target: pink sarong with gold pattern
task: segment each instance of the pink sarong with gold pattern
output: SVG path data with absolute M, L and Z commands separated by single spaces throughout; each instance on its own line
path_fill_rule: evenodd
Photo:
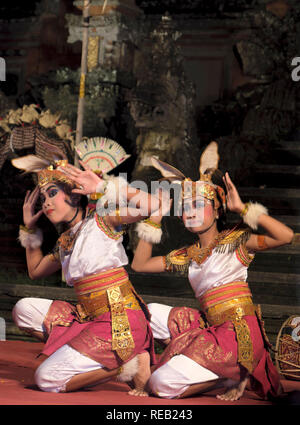
M 48 335 L 48 339 L 43 351 L 44 355 L 50 355 L 63 345 L 68 344 L 81 353 L 100 363 L 108 369 L 113 369 L 118 367 L 144 351 L 149 351 L 151 358 L 151 364 L 155 363 L 154 345 L 152 333 L 149 323 L 149 312 L 143 300 L 138 296 L 128 278 L 128 274 L 123 267 L 114 269 L 89 276 L 74 282 L 74 286 L 79 304 L 75 306 L 63 301 L 53 301 L 44 322 L 45 329 Z
M 157 369 L 177 354 L 183 354 L 214 373 L 220 377 L 228 378 L 238 381 L 242 379 L 248 371 L 250 378 L 250 383 L 253 390 L 262 398 L 279 395 L 281 391 L 280 379 L 276 369 L 272 362 L 268 349 L 270 345 L 265 334 L 263 324 L 260 317 L 260 309 L 252 304 L 251 292 L 246 282 L 233 282 L 207 291 L 200 299 L 201 312 L 195 309 L 184 307 L 176 307 L 172 309 L 169 316 L 168 325 L 171 337 L 171 341 L 164 352 L 155 368 Z

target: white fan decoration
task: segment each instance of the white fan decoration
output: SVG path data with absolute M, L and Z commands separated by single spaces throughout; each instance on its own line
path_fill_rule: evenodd
M 102 137 L 93 137 L 95 138 L 90 138 L 79 143 L 76 149 L 77 152 L 84 165 L 88 165 L 93 171 L 98 172 L 107 173 L 118 166 L 123 162 L 130 157 L 120 145 L 116 142 L 110 139 Z

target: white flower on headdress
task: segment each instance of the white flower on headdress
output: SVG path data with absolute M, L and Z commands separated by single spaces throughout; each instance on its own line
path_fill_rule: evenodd
M 9 110 L 8 114 L 7 115 L 7 120 L 9 124 L 21 125 L 21 118 L 22 112 L 23 112 L 21 108 L 16 109 L 18 110 Z
M 60 114 L 52 114 L 50 110 L 49 109 L 45 111 L 43 111 L 40 115 L 39 120 L 39 124 L 45 128 L 54 128 L 57 124 L 59 120 L 60 116 Z
M 32 104 L 30 105 L 24 105 L 22 109 L 22 113 L 20 118 L 22 122 L 29 124 L 37 120 L 39 116 L 39 112 L 36 109 L 36 105 Z

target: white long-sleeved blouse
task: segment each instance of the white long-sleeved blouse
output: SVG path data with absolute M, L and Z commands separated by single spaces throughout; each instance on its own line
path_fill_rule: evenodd
M 95 214 L 86 218 L 77 224 L 70 230 L 73 235 L 78 231 L 75 242 L 70 252 L 63 250 L 60 246 L 59 254 L 63 272 L 67 285 L 72 286 L 74 281 L 100 272 L 119 267 L 124 266 L 128 264 L 128 258 L 123 245 L 123 239 L 122 232 L 116 232 L 106 225 L 102 218 Z

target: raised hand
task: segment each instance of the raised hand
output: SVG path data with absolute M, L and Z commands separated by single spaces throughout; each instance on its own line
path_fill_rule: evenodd
M 242 202 L 238 192 L 235 186 L 231 180 L 228 173 L 227 171 L 223 177 L 223 179 L 227 192 L 226 198 L 227 202 L 227 206 L 230 211 L 235 212 L 239 214 L 244 210 L 245 204 Z
M 26 193 L 23 206 L 23 218 L 24 224 L 28 229 L 32 229 L 34 228 L 37 221 L 42 214 L 43 213 L 42 209 L 36 213 L 35 212 L 35 207 L 39 194 L 39 187 L 37 186 L 32 192 L 28 191 Z
M 96 192 L 97 187 L 101 182 L 105 183 L 103 179 L 96 175 L 89 167 L 84 165 L 82 161 L 79 162 L 85 170 L 83 171 L 73 165 L 69 164 L 63 167 L 59 167 L 59 170 L 63 172 L 68 175 L 71 179 L 81 187 L 80 189 L 73 189 L 72 192 L 84 195 L 87 195 Z
M 156 223 L 160 223 L 162 220 L 163 216 L 167 215 L 171 208 L 173 200 L 170 198 L 169 193 L 165 193 L 161 188 L 158 192 L 158 196 L 160 201 L 160 206 L 158 210 L 153 212 L 150 217 L 151 221 L 155 222 Z

